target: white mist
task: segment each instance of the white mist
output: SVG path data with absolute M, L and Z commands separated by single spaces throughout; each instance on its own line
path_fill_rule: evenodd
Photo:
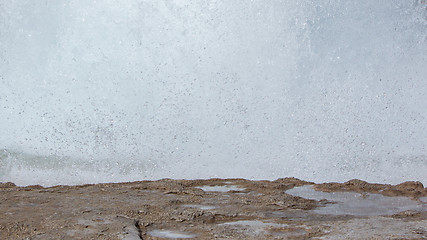
M 283 177 L 295 177 L 313 181 L 344 181 L 354 178 L 375 182 L 397 183 L 407 180 L 417 180 L 427 184 L 427 43 L 426 3 L 419 1 L 355 1 L 345 0 L 326 3 L 313 1 L 189 1 L 185 0 L 53 1 L 3 1 L 0 5 L 0 150 L 0 181 L 10 181 L 20 184 L 70 184 L 168 178 L 241 177 L 255 179 L 273 179 Z

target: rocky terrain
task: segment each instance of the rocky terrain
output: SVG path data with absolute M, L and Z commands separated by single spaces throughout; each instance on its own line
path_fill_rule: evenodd
M 77 186 L 57 186 L 46 188 L 39 186 L 18 187 L 11 183 L 0 183 L 0 239 L 207 239 L 427 239 L 427 190 L 420 182 L 406 182 L 398 185 L 372 184 L 359 180 L 353 180 L 343 183 L 316 184 L 292 178 L 285 178 L 272 181 L 254 181 L 242 179 L 174 180 L 169 179 L 123 183 L 92 184 Z M 308 196 L 299 197 L 299 192 Z

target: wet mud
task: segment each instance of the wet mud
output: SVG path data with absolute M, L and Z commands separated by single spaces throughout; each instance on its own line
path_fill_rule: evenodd
M 242 179 L 174 180 L 169 179 L 123 183 L 93 184 L 77 186 L 57 186 L 46 188 L 39 186 L 18 187 L 11 183 L 0 183 L 0 239 L 427 239 L 427 190 L 420 182 L 406 182 L 398 185 L 372 184 L 357 179 L 342 183 L 315 184 L 294 178 L 284 178 L 273 181 L 254 181 Z M 355 211 L 350 211 L 353 206 L 352 202 L 359 204 Z M 304 190 L 312 195 L 303 195 L 300 190 Z M 380 209 L 377 214 L 373 214 L 374 209 Z

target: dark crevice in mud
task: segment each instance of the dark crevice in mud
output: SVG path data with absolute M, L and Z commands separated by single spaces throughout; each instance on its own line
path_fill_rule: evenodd
M 136 220 L 135 219 L 134 224 L 138 232 L 138 235 L 140 239 L 143 239 L 142 234 L 143 236 L 142 230 L 140 226 L 140 220 Z

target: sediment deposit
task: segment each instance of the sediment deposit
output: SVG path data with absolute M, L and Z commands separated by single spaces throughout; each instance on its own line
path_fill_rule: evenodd
M 272 181 L 254 181 L 242 179 L 176 180 L 169 179 L 123 183 L 114 183 L 74 186 L 57 186 L 46 188 L 39 186 L 18 187 L 11 183 L 0 183 L 0 239 L 166 239 L 170 238 L 219 239 L 352 239 L 427 239 L 427 190 L 420 182 L 407 182 L 397 185 L 372 184 L 359 180 L 353 180 L 343 183 L 316 184 L 292 178 L 285 178 Z M 397 212 L 392 214 L 370 214 L 370 216 L 333 213 L 320 215 L 316 210 L 337 204 L 326 199 L 318 200 L 307 199 L 286 193 L 288 189 L 312 184 L 316 190 L 327 192 L 350 192 L 364 196 L 371 194 L 379 194 L 388 198 L 402 197 L 416 204 L 416 208 L 408 209 L 399 207 Z M 375 206 L 365 206 L 372 209 L 371 213 L 375 212 Z

